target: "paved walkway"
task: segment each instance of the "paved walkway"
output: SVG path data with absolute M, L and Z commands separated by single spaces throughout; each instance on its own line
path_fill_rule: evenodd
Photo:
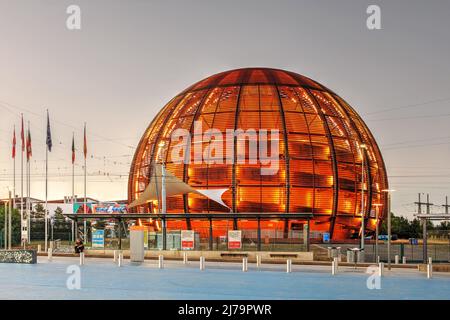
M 81 267 L 81 290 L 69 290 L 65 284 L 69 276 L 66 272 L 70 265 L 78 265 L 79 259 L 54 257 L 53 262 L 49 263 L 41 256 L 37 265 L 0 264 L 0 299 L 370 299 L 450 299 L 450 277 L 448 273 L 435 273 L 433 279 L 426 279 L 425 273 L 410 269 L 402 269 L 387 271 L 381 281 L 381 289 L 368 290 L 366 282 L 369 276 L 363 268 L 356 270 L 350 267 L 340 267 L 339 274 L 335 276 L 330 275 L 330 266 L 310 266 L 292 265 L 292 274 L 285 273 L 285 265 L 264 265 L 259 271 L 254 264 L 249 264 L 248 273 L 241 272 L 241 264 L 206 262 L 206 270 L 200 271 L 197 262 L 190 262 L 187 266 L 178 261 L 166 261 L 165 268 L 161 270 L 157 268 L 157 261 L 147 261 L 141 265 L 131 265 L 125 260 L 124 266 L 119 268 L 109 259 L 86 258 L 86 265 Z

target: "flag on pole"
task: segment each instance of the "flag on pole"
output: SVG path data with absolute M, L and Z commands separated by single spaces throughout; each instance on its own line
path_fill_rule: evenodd
M 15 159 L 16 153 L 16 139 L 15 126 L 14 128 L 13 134 L 12 147 L 12 158 Z
M 87 154 L 87 144 L 86 129 L 86 122 L 84 125 L 84 145 L 83 147 L 84 157 L 86 160 Z
M 46 144 L 49 152 L 50 151 L 51 153 L 52 145 L 51 131 L 50 127 L 49 114 L 47 109 L 47 127 Z
M 29 162 L 32 155 L 32 151 L 31 136 L 30 129 L 28 129 L 27 136 L 26 146 L 27 150 L 26 149 L 27 162 Z
M 72 164 L 74 164 L 75 160 L 75 145 L 74 140 L 74 136 L 73 134 L 72 143 Z
M 21 142 L 22 152 L 26 151 L 25 150 L 25 144 L 24 129 L 23 114 L 21 116 Z

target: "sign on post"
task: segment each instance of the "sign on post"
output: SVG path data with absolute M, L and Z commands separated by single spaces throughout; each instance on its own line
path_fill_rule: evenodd
M 228 249 L 241 249 L 242 245 L 242 231 L 240 230 L 229 230 L 228 233 Z
M 96 230 L 92 232 L 92 247 L 99 247 L 103 248 L 104 246 L 104 230 Z
M 181 249 L 184 250 L 193 250 L 194 248 L 195 234 L 193 230 L 182 230 L 181 233 Z

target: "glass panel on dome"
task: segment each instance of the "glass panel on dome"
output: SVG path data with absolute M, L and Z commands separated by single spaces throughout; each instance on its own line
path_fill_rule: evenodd
M 332 211 L 333 199 L 333 190 L 330 188 L 317 188 L 313 191 L 315 192 L 314 197 L 314 209 L 313 209 L 315 214 L 320 214 L 331 215 Z
M 259 87 L 257 86 L 244 86 L 241 91 L 240 95 L 240 106 L 239 104 L 240 111 L 257 111 L 260 109 L 259 104 Z
M 313 156 L 313 151 L 310 140 L 309 136 L 304 134 L 291 134 L 290 133 L 288 142 L 289 148 L 289 156 L 292 158 L 306 158 L 311 159 Z
M 285 112 L 284 115 L 285 116 L 286 128 L 289 134 L 294 133 L 309 133 L 308 125 L 307 124 L 306 119 L 303 113 L 293 112 Z
M 293 186 L 299 186 L 310 187 L 314 186 L 314 175 L 313 160 L 300 160 L 290 159 L 290 184 Z
M 278 88 L 284 112 L 291 111 L 299 112 L 303 112 L 302 106 L 301 105 L 300 100 L 296 94 L 295 93 L 293 88 L 291 87 L 283 86 L 279 86 Z
M 259 85 L 260 99 L 260 109 L 264 111 L 274 111 L 278 112 L 280 111 L 279 104 L 279 98 L 277 90 L 275 86 L 269 85 L 261 85 L 260 87 Z
M 290 187 L 290 207 L 289 212 L 296 213 L 308 213 L 312 212 L 313 208 L 314 198 L 314 188 L 308 188 Z
M 232 112 L 234 113 L 236 109 L 238 97 L 240 91 L 240 87 L 234 86 L 232 87 L 227 87 L 223 88 L 222 94 L 220 98 L 219 104 L 216 112 Z

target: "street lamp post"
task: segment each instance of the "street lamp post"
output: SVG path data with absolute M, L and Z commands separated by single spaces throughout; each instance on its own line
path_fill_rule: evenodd
M 379 250 L 378 244 L 379 230 L 379 207 L 383 206 L 381 205 L 383 204 L 376 203 L 372 205 L 375 207 L 376 217 L 376 223 L 375 242 L 375 262 L 378 262 Z
M 165 167 L 164 160 L 162 154 L 163 149 L 165 146 L 165 142 L 161 141 L 158 145 L 159 149 L 160 147 L 159 153 L 161 164 L 161 203 L 162 223 L 162 239 L 163 237 L 162 249 L 165 250 L 167 249 L 167 243 L 166 236 L 167 238 L 166 216 L 166 198 L 165 177 Z
M 387 193 L 388 201 L 387 211 L 388 209 L 388 215 L 387 219 L 388 219 L 387 223 L 388 233 L 388 245 L 387 249 L 388 261 L 388 270 L 391 270 L 391 193 L 395 191 L 396 190 L 388 189 L 384 189 L 386 190 L 382 190 L 382 191 Z
M 364 144 L 360 144 L 359 147 L 361 151 L 361 156 L 362 160 L 361 165 L 361 248 L 360 246 L 361 251 L 364 250 L 365 244 L 365 238 L 364 240 L 365 232 L 365 212 L 364 191 L 364 187 L 365 183 L 364 176 L 365 151 L 368 147 Z

